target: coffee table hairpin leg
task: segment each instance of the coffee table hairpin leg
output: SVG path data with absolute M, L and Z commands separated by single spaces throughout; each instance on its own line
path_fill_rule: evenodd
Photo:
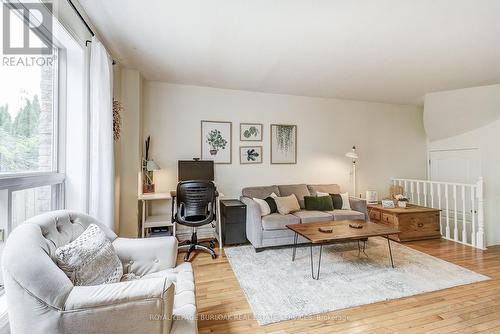
M 387 235 L 386 238 L 387 238 L 389 251 L 391 263 L 392 268 L 395 268 L 393 260 L 392 252 L 391 247 L 389 235 Z
M 320 272 L 321 261 L 322 253 L 322 243 L 320 246 L 319 258 L 317 272 L 315 277 L 314 273 L 313 256 L 313 246 L 311 243 L 310 249 L 310 253 L 311 271 L 312 279 L 319 280 Z
M 296 253 L 296 247 L 298 238 L 298 234 L 296 232 L 294 235 L 294 236 L 293 254 L 292 255 L 292 263 L 295 259 Z
M 358 257 L 360 256 L 361 250 L 365 256 L 368 257 L 368 255 L 365 250 L 366 250 L 366 242 L 364 239 L 363 243 L 363 247 L 361 247 L 360 242 L 359 238 L 357 241 L 358 247 Z

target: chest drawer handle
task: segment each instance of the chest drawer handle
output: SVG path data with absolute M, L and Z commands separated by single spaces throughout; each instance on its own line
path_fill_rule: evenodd
M 418 223 L 418 227 L 422 227 L 425 225 L 422 223 Z

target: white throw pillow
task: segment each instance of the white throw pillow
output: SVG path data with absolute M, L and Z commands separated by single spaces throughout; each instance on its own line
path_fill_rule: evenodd
M 293 212 L 300 211 L 300 206 L 296 196 L 293 194 L 290 195 L 285 197 L 276 197 L 275 200 L 279 214 L 285 215 Z
M 346 191 L 346 193 L 341 193 L 340 195 L 342 199 L 342 210 L 351 210 L 349 199 L 349 195 Z
M 75 285 L 80 286 L 98 285 L 119 282 L 123 274 L 123 269 L 122 264 L 115 251 L 113 246 L 104 233 L 96 224 L 90 224 L 84 232 L 72 242 L 56 249 L 55 253 L 55 257 L 57 264 L 65 273 Z
M 317 191 L 316 194 L 317 197 L 321 197 L 330 196 L 330 195 L 329 193 L 321 192 Z
M 257 198 L 253 198 L 254 201 L 257 202 L 260 207 L 261 212 L 261 216 L 266 216 L 270 214 L 271 212 L 271 210 L 268 204 L 265 200 Z

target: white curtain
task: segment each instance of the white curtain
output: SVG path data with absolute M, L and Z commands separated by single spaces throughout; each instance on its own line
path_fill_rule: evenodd
M 112 70 L 112 60 L 103 45 L 97 38 L 93 37 L 91 45 L 90 72 L 90 172 L 89 207 L 89 214 L 110 228 L 114 230 L 114 168 L 113 135 L 112 90 L 113 73 Z

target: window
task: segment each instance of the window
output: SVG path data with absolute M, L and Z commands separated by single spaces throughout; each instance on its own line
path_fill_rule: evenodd
M 40 66 L 0 66 L 0 175 L 31 172 L 49 172 L 57 169 L 55 158 L 56 120 L 55 114 L 57 63 L 53 62 Z M 56 59 L 57 49 L 54 49 L 54 59 Z
M 3 55 L 0 64 L 0 226 L 5 240 L 11 231 L 28 219 L 36 215 L 63 207 L 65 176 L 60 164 L 61 141 L 60 130 L 59 89 L 61 62 L 59 58 L 59 45 L 55 42 L 50 55 L 37 54 L 15 54 Z M 22 42 L 25 24 L 21 14 L 10 11 L 10 25 L 7 30 L 13 43 Z M 39 46 L 47 36 L 33 34 L 30 30 L 29 40 L 31 45 Z M 0 240 L 0 258 L 2 252 L 4 240 Z M 0 285 L 2 285 L 2 278 L 0 274 Z M 4 23 L 1 28 L 6 29 Z

